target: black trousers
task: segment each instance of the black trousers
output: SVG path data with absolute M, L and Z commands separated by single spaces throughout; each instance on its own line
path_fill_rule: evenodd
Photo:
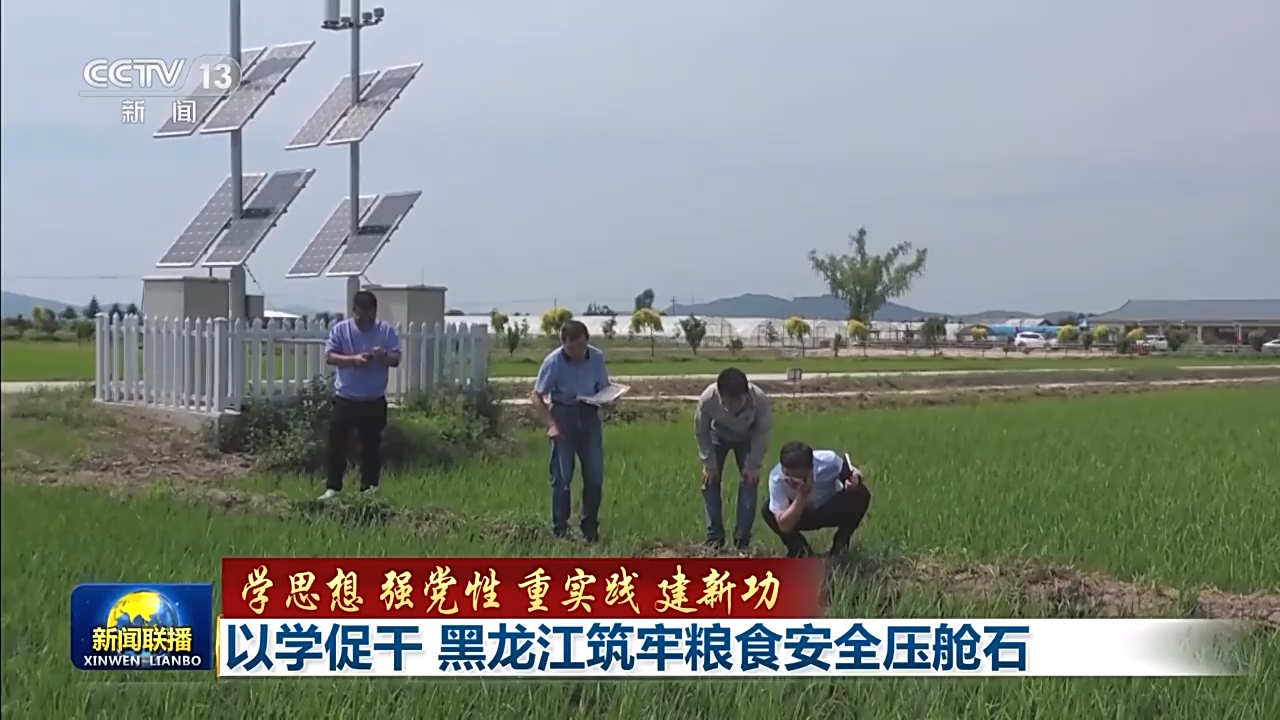
M 847 548 L 854 533 L 862 521 L 870 505 L 871 493 L 865 484 L 859 483 L 852 486 L 847 486 L 824 504 L 816 508 L 806 508 L 797 526 L 790 533 L 780 530 L 776 517 L 766 505 L 762 513 L 765 523 L 782 541 L 787 549 L 789 557 L 802 557 L 813 553 L 802 533 L 824 528 L 836 528 L 832 543 L 832 551 L 838 551 Z
M 355 400 L 337 397 L 334 401 L 332 422 L 329 437 L 327 489 L 342 491 L 344 475 L 347 467 L 349 440 L 353 430 L 358 434 L 361 453 L 360 465 L 361 477 L 361 490 L 377 486 L 380 480 L 381 464 L 380 448 L 383 434 L 387 424 L 388 406 L 385 397 L 372 400 Z

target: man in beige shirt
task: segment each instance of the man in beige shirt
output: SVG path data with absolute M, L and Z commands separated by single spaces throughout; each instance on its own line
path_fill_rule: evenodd
M 707 527 L 706 544 L 718 548 L 723 546 L 725 538 L 722 510 L 721 483 L 724 466 L 729 453 L 733 453 L 740 474 L 734 542 L 738 550 L 745 550 L 749 544 L 757 507 L 757 488 L 772 426 L 770 399 L 760 388 L 750 382 L 739 368 L 726 368 L 700 396 L 695 415 L 695 434 L 702 466 L 702 488 Z

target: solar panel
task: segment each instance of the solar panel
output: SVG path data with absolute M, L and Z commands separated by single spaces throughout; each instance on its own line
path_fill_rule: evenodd
M 352 107 L 351 97 L 352 93 L 351 75 L 347 75 L 339 81 L 337 86 L 322 103 L 286 147 L 286 150 L 304 149 L 318 147 Z M 377 75 L 377 70 L 360 74 L 360 93 L 364 93 Z
M 362 221 L 356 236 L 349 238 L 345 248 L 325 275 L 329 276 L 362 275 L 420 197 L 423 191 L 383 194 Z
M 265 236 L 305 186 L 314 173 L 313 169 L 279 171 L 272 174 L 245 206 L 241 217 L 232 221 L 226 232 L 203 263 L 205 267 L 242 265 L 254 251 Z
M 243 77 L 239 86 L 213 113 L 200 131 L 202 134 L 228 132 L 242 129 L 303 59 L 314 45 L 314 41 L 302 42 L 271 47 Z
M 194 267 L 232 219 L 234 213 L 232 187 L 232 178 L 228 176 L 160 260 L 156 267 Z M 243 198 L 247 200 L 264 179 L 265 174 L 247 174 L 243 178 Z
M 300 278 L 319 277 L 330 262 L 348 239 L 350 234 L 350 198 L 344 198 L 299 257 L 287 274 L 285 278 Z M 358 217 L 363 218 L 377 199 L 377 196 L 360 196 L 358 208 Z
M 386 69 L 361 97 L 361 102 L 347 114 L 327 142 L 329 145 L 359 142 L 365 138 L 422 67 L 422 62 L 411 65 L 399 66 Z
M 202 86 L 198 88 L 190 95 L 178 102 L 186 103 L 191 108 L 190 119 L 176 120 L 172 116 L 153 134 L 153 138 L 184 137 L 192 135 L 204 121 L 227 96 L 226 92 L 213 88 L 206 89 Z M 265 51 L 265 47 L 242 50 L 239 77 L 243 78 Z M 232 59 L 228 55 L 224 61 L 230 63 Z

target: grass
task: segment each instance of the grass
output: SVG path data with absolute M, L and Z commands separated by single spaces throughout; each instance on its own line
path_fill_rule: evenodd
M 1137 358 L 1098 354 L 1092 356 L 1035 354 L 1031 356 L 993 351 L 985 357 L 931 357 L 926 350 L 920 356 L 864 357 L 855 351 L 840 357 L 785 357 L 776 350 L 754 349 L 735 355 L 723 350 L 705 350 L 698 356 L 669 344 L 652 357 L 646 343 L 615 341 L 606 345 L 611 372 L 617 376 L 638 375 L 713 375 L 732 363 L 750 373 L 784 373 L 788 368 L 799 367 L 810 373 L 941 370 L 1019 369 L 1089 367 L 1133 367 L 1135 363 L 1148 367 L 1162 366 L 1238 364 L 1248 362 L 1276 362 L 1277 358 L 1250 354 L 1215 356 L 1193 355 L 1168 355 Z M 90 381 L 94 375 L 95 347 L 93 343 L 16 340 L 0 341 L 0 380 L 12 382 Z M 490 357 L 490 377 L 533 377 L 550 346 L 544 343 L 533 343 L 512 355 L 496 347 Z M 277 360 L 277 375 L 281 361 Z
M 178 684 L 148 676 L 126 685 L 74 673 L 68 661 L 67 593 L 79 581 L 216 579 L 225 554 L 356 555 L 557 555 L 585 552 L 584 546 L 552 542 L 545 531 L 546 465 L 541 442 L 529 435 L 518 452 L 447 471 L 388 477 L 382 500 L 406 513 L 428 509 L 452 514 L 453 525 L 432 529 L 403 517 L 372 526 L 349 526 L 337 512 L 303 521 L 287 512 L 226 512 L 193 494 L 158 487 L 125 496 L 95 486 L 44 487 L 22 481 L 12 462 L 14 444 L 47 436 L 27 453 L 55 462 L 70 448 L 83 447 L 85 412 L 49 394 L 49 413 L 11 404 L 2 426 L 5 473 L 2 501 L 4 716 L 91 717 L 378 717 L 409 712 L 418 717 L 539 718 L 1205 718 L 1265 718 L 1280 705 L 1280 634 L 1258 635 L 1247 649 L 1253 675 L 1236 679 L 1045 679 L 716 682 L 466 682 L 313 680 L 215 683 L 203 675 Z M 1210 584 L 1237 592 L 1280 588 L 1280 487 L 1277 483 L 1280 387 L 1194 389 L 1079 399 L 779 416 L 774 443 L 793 437 L 851 452 L 866 468 L 876 500 L 858 539 L 863 553 L 881 556 L 933 554 L 949 562 L 1060 561 L 1118 578 L 1184 589 Z M 630 557 L 652 546 L 697 543 L 703 529 L 688 423 L 640 422 L 609 427 L 602 554 Z M 1081 612 L 1004 594 L 984 599 L 925 587 L 903 589 L 888 608 L 875 579 L 839 576 L 828 613 L 842 617 L 1051 616 Z M 319 491 L 314 481 L 252 476 L 240 489 L 303 502 Z M 756 524 L 756 544 L 774 550 L 766 529 Z

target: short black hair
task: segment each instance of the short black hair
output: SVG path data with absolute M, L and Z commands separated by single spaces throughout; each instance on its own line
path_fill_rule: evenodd
M 352 303 L 353 308 L 365 311 L 376 311 L 378 304 L 376 296 L 373 292 L 366 290 L 362 290 L 355 293 Z
M 717 390 L 722 397 L 738 398 L 748 393 L 748 379 L 744 372 L 735 367 L 729 367 L 719 372 L 716 382 Z
M 581 339 L 589 339 L 589 332 L 585 323 L 579 320 L 568 320 L 562 327 L 560 331 L 560 338 L 562 342 L 566 342 Z
M 779 458 L 781 466 L 785 469 L 804 470 L 812 469 L 814 462 L 814 451 L 812 447 L 802 442 L 792 441 L 787 443 L 781 448 Z

